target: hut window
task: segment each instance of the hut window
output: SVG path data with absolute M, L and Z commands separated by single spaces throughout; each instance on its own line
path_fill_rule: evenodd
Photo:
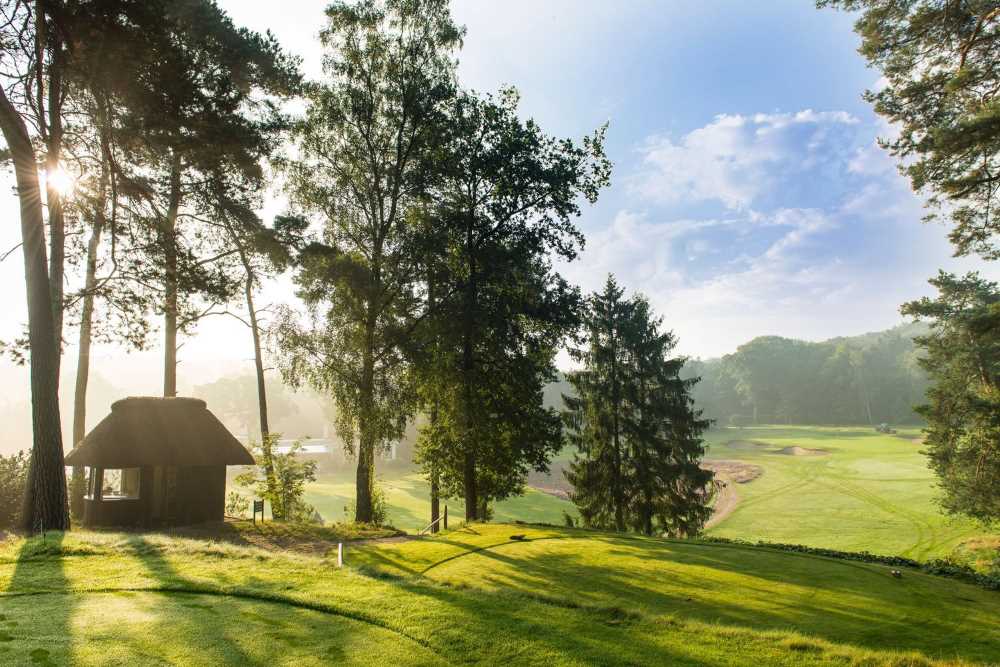
M 127 468 L 125 469 L 105 469 L 103 475 L 102 499 L 134 499 L 139 497 L 139 490 L 140 468 Z

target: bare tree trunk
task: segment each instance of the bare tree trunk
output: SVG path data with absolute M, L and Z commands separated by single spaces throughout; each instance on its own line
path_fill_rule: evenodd
M 374 404 L 374 353 L 372 347 L 374 336 L 374 321 L 369 318 L 365 349 L 363 352 L 361 394 L 360 399 L 358 461 L 356 480 L 356 508 L 355 521 L 363 523 L 371 523 L 373 518 L 374 459 L 376 441 L 373 422 Z
M 46 179 L 46 197 L 50 233 L 49 276 L 53 314 L 53 328 L 56 346 L 56 355 L 54 363 L 54 381 L 58 389 L 60 376 L 64 304 L 65 222 L 62 194 L 51 179 Z M 61 73 L 62 65 L 61 45 L 57 39 L 50 39 L 50 45 L 52 54 L 49 68 L 48 107 L 48 128 L 46 166 L 47 174 L 56 174 L 61 168 L 61 148 L 63 133 L 61 113 L 62 101 Z M 38 8 L 42 8 L 42 3 L 38 2 Z
M 164 276 L 165 285 L 164 300 L 164 374 L 163 393 L 165 397 L 173 397 L 177 395 L 177 344 L 179 276 L 178 271 L 178 255 L 176 231 L 177 217 L 181 200 L 180 183 L 181 166 L 179 157 L 175 153 L 171 169 L 170 200 L 166 219 L 162 222 L 161 241 L 164 252 L 165 271 Z
M 441 529 L 438 523 L 440 518 L 440 476 L 437 463 L 431 463 L 430 479 L 431 521 L 432 527 L 431 531 L 436 534 Z
M 30 379 L 33 426 L 33 442 L 21 520 L 22 527 L 29 530 L 38 528 L 67 529 L 69 524 L 58 396 L 58 386 L 55 382 L 58 354 L 54 329 L 52 299 L 47 269 L 43 215 L 35 154 L 24 121 L 0 88 L 0 126 L 14 162 L 20 209 L 28 319 L 30 354 Z
M 259 326 L 253 296 L 253 278 L 252 267 L 246 254 L 239 245 L 240 255 L 247 273 L 247 277 L 245 285 L 245 293 L 254 348 L 254 356 L 257 386 L 261 441 L 262 460 L 267 486 L 273 498 L 278 488 L 275 476 L 272 447 L 272 438 L 269 426 L 266 390 Z M 288 518 L 285 516 L 274 517 L 280 519 Z
M 73 432 L 73 447 L 77 446 L 85 437 L 86 425 L 86 403 L 89 378 L 93 318 L 96 286 L 97 255 L 106 221 L 104 210 L 108 176 L 106 160 L 102 165 L 102 172 L 100 182 L 100 194 L 94 212 L 94 220 L 88 245 L 83 299 L 79 335 L 79 347 L 74 399 Z M 72 514 L 81 517 L 84 491 L 84 472 L 82 466 L 73 466 L 70 503 Z
M 258 398 L 260 429 L 262 439 L 266 439 L 270 434 L 268 414 L 265 379 L 259 328 L 253 297 L 253 287 L 252 274 L 248 273 L 245 286 L 245 293 L 254 348 L 254 356 Z

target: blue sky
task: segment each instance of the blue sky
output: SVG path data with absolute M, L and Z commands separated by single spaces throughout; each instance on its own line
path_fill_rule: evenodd
M 756 335 L 775 334 L 816 340 L 885 328 L 900 322 L 899 303 L 928 292 L 925 281 L 939 269 L 981 268 L 975 260 L 952 260 L 943 227 L 920 224 L 922 205 L 874 142 L 877 136 L 891 133 L 860 97 L 864 89 L 877 85 L 879 74 L 864 65 L 850 15 L 814 8 L 809 0 L 727 1 L 455 0 L 452 12 L 469 29 L 459 68 L 464 84 L 483 92 L 514 84 L 522 93 L 523 112 L 552 134 L 579 137 L 610 121 L 607 150 L 615 165 L 612 187 L 579 219 L 589 245 L 579 261 L 561 269 L 584 289 L 595 289 L 611 271 L 629 288 L 644 291 L 679 336 L 682 353 L 706 357 L 727 353 Z M 220 0 L 238 23 L 257 30 L 271 29 L 289 50 L 302 56 L 308 76 L 320 76 L 320 48 L 315 37 L 322 23 L 323 0 L 294 0 L 278 5 L 266 0 Z M 192 367 L 221 372 L 246 365 L 251 352 L 240 325 L 220 319 L 205 322 L 180 353 Z M 8 337 L 24 319 L 21 287 L 0 323 L 0 337 Z M 13 198 L 2 237 L 5 249 L 18 240 Z M 21 267 L 17 255 L 0 265 L 1 280 L 17 281 Z M 132 368 L 155 368 L 160 351 L 132 357 Z M 265 295 L 274 302 L 291 298 L 287 279 Z M 269 216 L 284 206 L 276 195 L 263 213 Z

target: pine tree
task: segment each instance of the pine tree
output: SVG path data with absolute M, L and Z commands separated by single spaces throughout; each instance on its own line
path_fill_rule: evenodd
M 585 325 L 586 347 L 570 349 L 570 358 L 583 366 L 582 370 L 572 372 L 566 375 L 576 395 L 564 395 L 567 441 L 578 450 L 566 476 L 574 487 L 573 500 L 586 526 L 613 527 L 621 533 L 626 529 L 626 498 L 624 461 L 625 431 L 629 430 L 631 415 L 626 405 L 628 355 L 623 338 L 632 319 L 632 303 L 623 299 L 624 291 L 610 275 L 602 293 L 594 294 L 589 301 Z
M 709 424 L 694 407 L 690 392 L 698 380 L 679 377 L 686 359 L 670 356 L 677 342 L 673 333 L 661 331 L 662 319 L 654 316 L 646 299 L 638 295 L 629 299 L 611 276 L 602 292 L 591 297 L 586 327 L 587 347 L 570 351 L 583 368 L 567 375 L 576 396 L 564 396 L 569 442 L 579 449 L 566 476 L 574 486 L 573 498 L 586 525 L 653 534 L 658 532 L 678 536 L 696 535 L 711 514 L 712 473 L 699 467 L 705 451 L 701 435 Z
M 939 479 L 944 495 L 942 503 L 946 510 L 985 521 L 1000 521 L 1000 289 L 996 283 L 985 280 L 974 273 L 961 277 L 941 272 L 931 283 L 939 290 L 936 298 L 924 298 L 904 305 L 902 313 L 931 321 L 931 332 L 915 339 L 925 354 L 920 360 L 934 384 L 927 393 L 928 402 L 917 409 L 927 420 L 925 451 Z
M 818 0 L 818 4 L 861 13 L 855 27 L 862 39 L 860 51 L 870 65 L 881 70 L 885 85 L 864 95 L 879 114 L 900 130 L 897 136 L 880 142 L 900 159 L 901 170 L 909 176 L 915 190 L 929 193 L 930 219 L 944 209 L 954 224 L 950 237 L 959 254 L 977 253 L 988 259 L 1000 259 L 1000 246 L 996 239 L 1000 227 L 1000 7 L 996 0 L 965 0 L 958 2 L 935 0 Z

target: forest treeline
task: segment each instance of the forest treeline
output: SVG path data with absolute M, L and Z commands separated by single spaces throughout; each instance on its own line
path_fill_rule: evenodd
M 915 323 L 902 325 L 886 331 L 819 342 L 811 342 L 775 336 L 758 337 L 742 345 L 733 353 L 720 358 L 705 360 L 692 359 L 685 365 L 684 376 L 702 378 L 692 391 L 696 405 L 719 426 L 761 423 L 796 424 L 916 424 L 923 420 L 913 409 L 926 401 L 927 375 L 918 362 L 920 354 L 913 337 L 927 333 L 926 325 Z

